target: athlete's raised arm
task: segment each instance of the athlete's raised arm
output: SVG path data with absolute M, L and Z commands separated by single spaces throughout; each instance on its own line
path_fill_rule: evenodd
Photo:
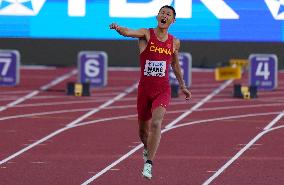
M 110 29 L 112 29 L 116 30 L 119 34 L 124 36 L 126 37 L 141 38 L 145 38 L 148 33 L 148 29 L 143 28 L 136 30 L 125 27 L 119 26 L 118 24 L 114 23 L 110 24 Z

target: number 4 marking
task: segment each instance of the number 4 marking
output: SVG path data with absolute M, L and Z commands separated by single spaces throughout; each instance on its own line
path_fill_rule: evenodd
M 9 58 L 0 58 L 0 63 L 3 63 L 3 68 L 1 72 L 1 76 L 5 76 L 7 74 L 9 67 L 11 63 L 11 59 Z
M 265 62 L 261 62 L 259 63 L 258 63 L 256 72 L 256 76 L 263 76 L 266 81 L 268 79 L 270 75 L 269 66 L 267 62 L 263 63 Z

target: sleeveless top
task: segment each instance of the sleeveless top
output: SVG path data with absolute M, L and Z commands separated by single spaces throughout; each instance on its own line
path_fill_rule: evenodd
M 158 40 L 154 32 L 154 29 L 151 28 L 149 29 L 150 33 L 150 38 L 145 49 L 140 55 L 140 63 L 141 69 L 140 80 L 140 84 L 155 87 L 160 86 L 169 86 L 169 67 L 172 60 L 173 54 L 173 36 L 169 34 L 168 33 L 168 38 L 167 40 L 163 42 Z

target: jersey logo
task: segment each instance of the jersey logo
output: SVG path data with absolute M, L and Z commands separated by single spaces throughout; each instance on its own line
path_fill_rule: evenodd
M 144 76 L 152 76 L 163 77 L 165 76 L 166 68 L 166 61 L 152 61 L 146 60 L 144 71 Z
M 157 46 L 155 46 L 153 42 L 151 42 L 150 51 L 151 52 L 160 53 L 161 54 L 172 55 L 172 53 L 170 47 L 166 48 Z M 169 46 L 169 45 L 170 44 L 166 45 Z

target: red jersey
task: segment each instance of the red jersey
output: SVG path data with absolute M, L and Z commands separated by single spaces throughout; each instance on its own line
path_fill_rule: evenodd
M 164 42 L 159 41 L 156 36 L 153 29 L 150 29 L 150 38 L 146 47 L 144 51 L 140 55 L 140 61 L 141 69 L 140 82 L 138 88 L 137 103 L 138 119 L 145 121 L 149 120 L 152 116 L 152 110 L 160 106 L 166 108 L 169 104 L 170 99 L 171 95 L 171 91 L 169 83 L 169 66 L 172 60 L 173 52 L 173 36 L 168 33 L 168 39 Z
M 164 85 L 169 86 L 169 66 L 172 60 L 173 54 L 173 36 L 169 34 L 168 33 L 168 38 L 167 40 L 163 42 L 158 40 L 154 32 L 153 28 L 149 29 L 150 33 L 150 38 L 147 45 L 146 49 L 140 54 L 140 64 L 141 68 L 140 83 L 141 84 L 154 87 L 156 86 L 160 86 L 160 87 Z

